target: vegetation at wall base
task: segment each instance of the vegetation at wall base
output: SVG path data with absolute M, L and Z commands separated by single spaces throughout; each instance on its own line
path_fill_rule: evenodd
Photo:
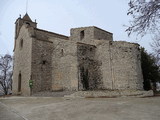
M 148 54 L 146 50 L 143 48 L 141 48 L 141 64 L 143 76 L 144 82 L 143 81 L 144 86 L 144 90 L 149 90 L 153 89 L 155 92 L 156 86 L 156 82 L 160 81 L 160 66 L 156 64 L 156 59 L 152 54 Z

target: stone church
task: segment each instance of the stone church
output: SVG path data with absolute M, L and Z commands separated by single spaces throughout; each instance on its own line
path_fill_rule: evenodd
M 37 23 L 31 20 L 27 13 L 23 18 L 19 17 L 15 23 L 15 34 L 14 57 L 13 87 L 13 93 L 15 94 L 24 95 L 28 96 L 35 93 L 43 91 L 82 91 L 105 90 L 143 90 L 143 79 L 141 67 L 141 57 L 140 52 L 139 45 L 135 43 L 131 43 L 123 41 L 113 41 L 113 34 L 109 32 L 94 26 L 88 27 L 72 28 L 70 31 L 70 36 L 67 36 L 44 30 L 37 28 Z

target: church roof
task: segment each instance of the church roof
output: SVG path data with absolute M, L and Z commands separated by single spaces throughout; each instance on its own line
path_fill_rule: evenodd
M 49 36 L 53 36 L 57 38 L 61 38 L 67 40 L 69 39 L 69 37 L 64 35 L 52 32 L 40 29 L 36 28 L 35 28 L 37 36 L 37 37 L 42 35 L 43 34 L 43 35 L 48 34 Z M 40 34 L 40 32 L 41 32 L 41 33 Z M 44 33 L 42 33 L 42 32 L 43 32 Z
M 26 13 L 23 18 L 24 20 L 31 21 L 32 23 L 32 21 L 28 14 Z

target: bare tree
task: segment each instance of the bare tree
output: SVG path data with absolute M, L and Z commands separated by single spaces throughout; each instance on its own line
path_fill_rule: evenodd
M 133 20 L 131 21 L 130 22 L 130 26 L 125 30 L 129 33 L 127 34 L 130 35 L 133 33 L 136 33 L 142 37 L 146 34 L 148 33 L 152 35 L 154 40 L 152 44 L 151 45 L 153 49 L 154 53 L 154 55 L 156 55 L 158 61 L 160 62 L 160 28 L 160 0 L 130 0 L 129 5 L 129 9 L 127 14 L 131 16 Z
M 130 8 L 129 9 L 127 14 L 131 16 L 132 16 L 133 20 L 134 21 L 130 21 L 130 25 L 126 31 L 127 31 L 129 35 L 133 32 L 137 32 L 139 34 L 143 36 L 144 35 L 149 32 L 153 33 L 157 32 L 156 33 L 160 31 L 160 26 L 159 22 L 160 24 L 159 18 L 160 20 L 160 0 L 130 0 L 129 5 Z
M 154 38 L 152 43 L 150 44 L 153 50 L 153 55 L 155 56 L 157 65 L 159 65 L 160 67 L 160 35 L 156 35 L 155 38 Z
M 12 73 L 13 75 L 12 68 L 12 56 L 7 54 L 3 56 L 0 56 L 0 88 L 2 89 L 3 93 L 3 94 L 7 95 L 12 88 Z

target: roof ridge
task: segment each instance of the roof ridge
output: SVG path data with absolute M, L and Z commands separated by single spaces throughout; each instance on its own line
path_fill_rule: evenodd
M 62 34 L 61 34 L 49 31 L 37 28 L 33 28 L 36 30 L 37 30 L 48 33 L 53 34 L 64 37 L 68 38 L 70 37 Z

